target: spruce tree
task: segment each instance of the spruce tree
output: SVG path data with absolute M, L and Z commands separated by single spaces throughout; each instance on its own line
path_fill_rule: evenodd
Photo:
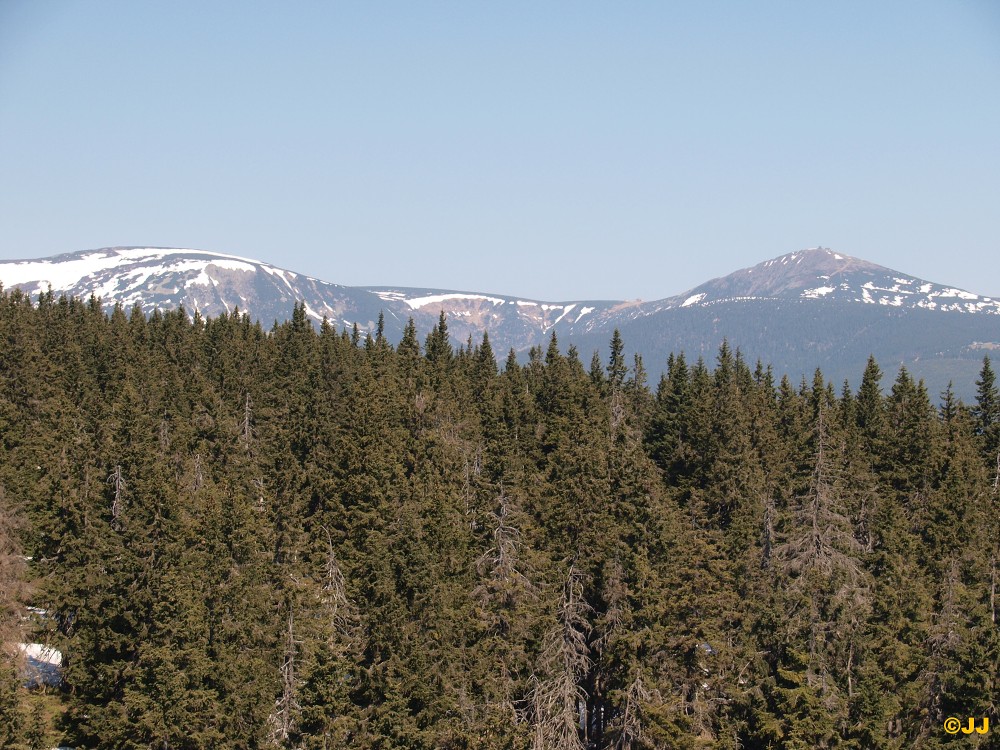
M 976 405 L 973 410 L 973 415 L 976 420 L 976 429 L 981 438 L 984 456 L 990 468 L 995 468 L 995 476 L 1000 476 L 1000 393 L 997 388 L 995 375 L 993 371 L 989 357 L 984 357 L 983 364 L 979 377 L 976 382 L 977 390 Z

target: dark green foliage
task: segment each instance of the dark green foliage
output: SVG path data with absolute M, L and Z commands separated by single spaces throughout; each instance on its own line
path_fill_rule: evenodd
M 24 745 L 27 750 L 46 750 L 49 746 L 46 741 L 47 737 L 47 724 L 41 703 L 37 702 L 31 712 L 28 724 L 24 733 Z
M 3 654 L 3 661 L 0 665 L 0 747 L 14 747 L 22 735 L 22 726 L 25 722 L 21 705 L 21 697 L 14 662 L 10 654 Z
M 380 319 L 373 337 L 309 324 L 303 305 L 268 333 L 237 312 L 207 321 L 176 310 L 151 316 L 46 295 L 35 305 L 17 291 L 0 296 L 0 526 L 3 536 L 4 623 L 20 623 L 24 595 L 47 612 L 30 635 L 65 652 L 62 727 L 68 744 L 105 748 L 633 748 L 930 748 L 950 742 L 940 726 L 945 716 L 986 717 L 1000 725 L 997 496 L 998 396 L 989 359 L 984 362 L 977 403 L 968 409 L 948 390 L 935 410 L 924 386 L 902 369 L 885 396 L 879 366 L 870 359 L 856 394 L 845 384 L 839 395 L 819 371 L 796 387 L 724 343 L 711 366 L 673 354 L 653 395 L 641 356 L 626 360 L 620 335 L 584 369 L 575 348 L 564 353 L 554 335 L 521 366 L 512 351 L 500 371 L 488 336 L 454 349 L 444 314 L 421 346 L 412 320 L 394 349 Z M 42 723 L 25 710 L 12 658 L 0 667 L 0 745 L 37 747 Z
M 988 461 L 995 460 L 997 465 L 997 475 L 1000 475 L 1000 395 L 989 357 L 985 357 L 979 378 L 976 382 L 977 390 L 977 403 L 973 410 L 973 414 L 976 420 L 976 429 L 981 437 L 983 450 Z

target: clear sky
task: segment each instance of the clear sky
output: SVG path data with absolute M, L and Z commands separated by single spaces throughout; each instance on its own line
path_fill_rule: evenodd
M 545 299 L 660 298 L 785 252 L 820 245 L 941 282 L 1000 297 L 1000 3 L 995 0 L 588 2 L 379 2 L 297 2 L 0 0 L 0 258 L 36 257 L 112 245 L 182 246 L 249 256 L 338 283 L 408 285 L 499 292 Z

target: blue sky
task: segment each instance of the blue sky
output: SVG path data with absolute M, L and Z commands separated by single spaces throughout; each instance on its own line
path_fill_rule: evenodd
M 338 283 L 426 286 L 499 292 L 546 299 L 665 297 L 727 272 L 790 251 L 821 244 L 929 279 L 1000 297 L 1000 6 L 992 0 L 676 2 L 187 2 L 0 0 L 0 258 L 37 257 L 116 244 L 194 247 L 253 257 Z

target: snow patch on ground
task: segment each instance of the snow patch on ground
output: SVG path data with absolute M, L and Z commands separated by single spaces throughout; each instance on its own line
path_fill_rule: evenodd
M 429 295 L 428 296 L 404 300 L 408 306 L 414 309 L 418 309 L 429 304 L 434 304 L 450 300 L 469 299 L 476 299 L 485 300 L 496 305 L 504 304 L 505 300 L 484 295 L 459 293 L 449 293 L 445 294 Z
M 560 322 L 570 311 L 576 307 L 575 303 L 566 306 L 563 311 L 555 321 L 552 325 L 554 326 Z
M 284 282 L 287 287 L 294 292 L 294 287 L 288 277 L 291 276 L 295 278 L 296 274 L 266 265 L 259 266 L 262 270 Z
M 375 294 L 381 299 L 387 301 L 400 301 L 404 300 L 406 295 L 402 292 L 384 290 L 382 291 L 375 291 Z
M 696 304 L 706 297 L 706 293 L 701 293 L 688 297 L 681 305 L 681 307 L 685 307 Z
M 816 288 L 803 291 L 801 296 L 805 298 L 818 298 L 826 295 L 831 292 L 835 291 L 835 287 L 825 286 L 821 286 Z
M 29 658 L 39 662 L 59 666 L 62 662 L 62 655 L 60 651 L 51 647 L 38 643 L 21 643 L 19 646 L 20 650 Z
M 61 683 L 62 679 L 59 671 L 63 660 L 62 653 L 56 649 L 39 643 L 22 643 L 17 645 L 26 658 L 22 674 L 22 679 L 27 687 L 46 686 L 57 686 Z
M 55 290 L 68 289 L 85 277 L 103 270 L 114 268 L 126 262 L 120 257 L 114 255 L 107 257 L 100 253 L 94 253 L 69 261 L 60 262 L 42 261 L 31 261 L 0 265 L 0 272 L 5 288 L 38 280 L 41 286 L 50 286 Z
M 121 250 L 91 252 L 69 260 L 34 260 L 0 264 L 0 280 L 8 287 L 37 281 L 40 290 L 50 286 L 55 290 L 68 290 L 90 276 L 140 262 L 165 261 L 163 268 L 173 268 L 182 263 L 204 265 L 210 263 L 234 270 L 255 270 L 254 261 L 237 256 L 187 249 L 134 248 Z M 179 255 L 200 256 L 204 259 L 186 258 L 170 263 L 170 257 Z
M 941 288 L 938 290 L 930 293 L 929 296 L 933 298 L 934 297 L 957 298 L 970 301 L 975 300 L 979 300 L 979 296 L 956 288 Z
M 303 300 L 304 311 L 306 315 L 316 320 L 321 322 L 324 316 L 316 311 L 312 308 Z
M 185 287 L 195 286 L 211 286 L 212 279 L 208 275 L 205 267 L 202 267 L 198 275 L 186 282 Z

